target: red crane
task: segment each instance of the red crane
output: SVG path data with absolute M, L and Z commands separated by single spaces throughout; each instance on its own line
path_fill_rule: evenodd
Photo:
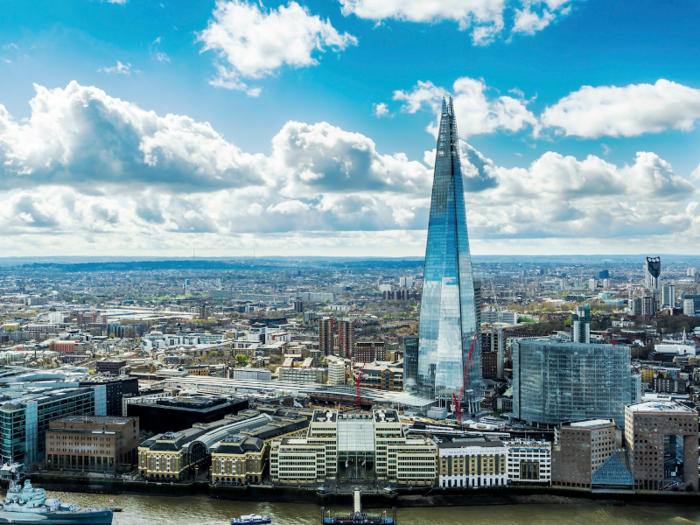
M 456 397 L 454 393 L 452 394 L 456 412 L 457 416 L 458 423 L 461 427 L 462 421 L 462 417 L 461 404 L 463 397 L 468 374 L 475 344 L 477 333 L 475 333 L 471 344 L 467 365 L 464 372 L 463 382 L 460 391 L 459 398 Z
M 339 340 L 345 352 L 346 356 L 350 359 L 351 363 L 351 372 L 354 373 L 354 359 L 349 351 L 341 330 L 339 330 L 339 325 L 338 321 L 331 316 L 330 321 L 334 331 L 338 334 Z M 357 390 L 357 407 L 360 408 L 361 406 L 361 402 L 360 383 L 362 375 L 366 363 L 365 361 L 356 382 Z

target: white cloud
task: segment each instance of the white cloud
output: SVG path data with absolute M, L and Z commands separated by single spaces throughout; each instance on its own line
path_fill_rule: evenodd
M 700 165 L 698 165 L 698 167 L 691 173 L 690 178 L 692 180 L 700 182 Z
M 161 52 L 157 52 L 156 55 L 157 60 L 161 62 L 165 62 L 170 63 L 170 59 L 168 55 L 165 53 Z
M 354 14 L 360 18 L 373 20 L 378 22 L 389 19 L 426 23 L 432 23 L 448 20 L 457 22 L 461 30 L 471 29 L 472 40 L 475 45 L 486 45 L 492 42 L 505 27 L 504 14 L 508 5 L 505 0 L 339 0 L 342 5 L 342 11 L 344 15 Z M 515 16 L 513 22 L 512 33 L 532 34 L 546 27 L 556 16 L 568 14 L 568 8 L 561 9 L 569 0 L 520 0 L 511 4 L 515 7 Z M 541 4 L 548 6 L 540 9 Z M 536 8 L 540 8 L 539 15 Z
M 379 103 L 374 105 L 374 115 L 378 118 L 389 116 L 389 111 L 388 107 L 386 103 Z
M 130 63 L 124 64 L 117 60 L 117 65 L 112 67 L 107 67 L 101 68 L 96 71 L 110 74 L 108 73 L 122 74 L 128 76 L 130 76 L 132 72 Z
M 527 101 L 507 96 L 489 98 L 486 93 L 487 87 L 482 80 L 465 77 L 456 80 L 453 86 L 454 106 L 461 138 L 482 134 L 489 134 L 500 130 L 517 131 L 529 125 L 537 125 L 537 119 L 534 114 L 526 109 Z M 414 113 L 424 106 L 428 106 L 439 119 L 443 98 L 449 96 L 446 90 L 436 86 L 430 82 L 423 82 L 419 81 L 411 92 L 394 91 L 394 100 L 404 101 L 403 112 Z M 431 125 L 429 129 L 433 134 L 437 133 L 437 125 Z
M 695 89 L 660 78 L 655 84 L 634 84 L 623 87 L 609 86 L 594 87 L 585 86 L 563 98 L 551 107 L 547 107 L 541 117 L 541 127 L 552 127 L 559 133 L 587 138 L 597 138 L 602 136 L 625 137 L 637 136 L 646 133 L 657 133 L 668 129 L 691 130 L 700 116 L 700 89 Z
M 105 0 L 109 3 L 114 4 L 118 4 L 122 5 L 126 4 L 128 0 Z
M 520 33 L 532 35 L 548 26 L 555 18 L 554 14 L 545 9 L 544 9 L 540 17 L 537 12 L 533 12 L 530 5 L 526 5 L 522 10 L 516 9 L 516 14 L 512 31 L 513 34 Z
M 424 251 L 434 151 L 425 152 L 424 163 L 410 160 L 402 153 L 380 153 L 371 138 L 324 123 L 288 122 L 273 139 L 270 155 L 250 155 L 225 140 L 209 125 L 178 114 L 161 116 L 110 96 L 96 88 L 71 83 L 64 89 L 37 88 L 28 119 L 17 121 L 0 105 L 0 226 L 5 254 L 51 253 L 178 254 L 183 246 L 197 246 L 197 253 L 228 254 L 266 247 L 270 254 L 293 253 L 419 255 Z M 526 167 L 502 168 L 463 141 L 461 147 L 471 245 L 475 253 L 569 252 L 599 251 L 635 253 L 641 242 L 664 247 L 681 246 L 693 251 L 700 241 L 700 205 L 695 187 L 655 153 L 641 152 L 627 165 L 615 165 L 593 154 L 581 160 L 549 151 Z M 693 176 L 700 179 L 700 165 Z
M 284 65 L 298 68 L 312 66 L 318 63 L 313 54 L 330 49 L 340 51 L 357 43 L 357 38 L 347 33 L 340 34 L 330 23 L 310 14 L 306 8 L 293 1 L 286 6 L 268 10 L 246 0 L 217 0 L 216 7 L 207 28 L 198 35 L 198 40 L 204 43 L 203 51 L 214 50 L 228 63 L 228 67 L 217 63 L 218 77 L 211 81 L 212 85 L 242 90 L 247 89 L 240 77 L 258 79 L 271 74 Z

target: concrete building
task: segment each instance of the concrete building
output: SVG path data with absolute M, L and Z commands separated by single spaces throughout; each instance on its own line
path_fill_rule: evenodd
M 571 329 L 572 337 L 572 342 L 585 343 L 590 343 L 590 328 L 591 320 L 590 307 L 587 303 L 586 305 L 577 307 L 576 314 L 572 315 Z
M 233 379 L 246 379 L 258 381 L 271 381 L 271 371 L 263 368 L 238 368 L 233 370 Z
M 662 294 L 661 299 L 661 303 L 662 307 L 675 308 L 676 304 L 676 287 L 672 284 L 661 286 Z
M 550 484 L 552 475 L 551 464 L 552 457 L 551 443 L 540 441 L 525 440 L 515 439 L 504 443 L 507 450 L 507 475 L 509 483 L 514 484 Z
M 355 352 L 355 333 L 354 320 L 347 318 L 338 319 L 338 339 L 337 343 L 338 347 L 338 354 L 342 357 L 353 356 Z
M 615 452 L 615 421 L 611 419 L 591 419 L 582 421 L 564 423 L 556 430 L 554 450 L 552 452 L 552 484 L 556 485 L 576 487 L 591 487 L 592 474 Z
M 346 367 L 344 359 L 332 356 L 328 356 L 326 359 L 326 363 L 328 367 L 328 385 L 346 385 Z
M 333 320 L 329 317 L 324 317 L 318 320 L 319 345 L 319 349 L 322 355 L 328 356 L 329 355 L 333 355 L 334 351 L 334 339 Z
M 79 387 L 94 387 L 100 385 L 105 385 L 106 416 L 122 416 L 122 401 L 124 396 L 126 396 L 138 394 L 138 379 L 125 376 L 114 377 L 98 376 L 90 376 L 79 382 Z
M 636 489 L 661 489 L 664 481 L 664 461 L 666 448 L 675 449 L 677 436 L 683 436 L 683 478 L 686 486 L 698 491 L 698 412 L 674 401 L 653 401 L 634 404 L 625 408 L 625 441 Z
M 121 467 L 129 468 L 136 463 L 139 440 L 139 418 L 130 418 L 103 416 L 68 416 L 51 421 L 46 432 L 46 466 L 50 469 L 60 469 L 103 472 L 104 471 L 115 472 Z
M 455 438 L 438 443 L 439 486 L 443 488 L 460 487 L 467 487 L 471 488 L 489 486 L 505 486 L 508 480 L 507 469 L 507 447 L 503 442 L 486 438 Z
M 403 391 L 404 384 L 403 359 L 395 362 L 390 362 L 386 361 L 382 362 L 378 361 L 365 363 L 355 362 L 357 374 L 361 368 L 364 368 L 361 383 L 362 387 L 377 389 L 387 391 L 393 391 L 398 392 Z
M 297 367 L 289 368 L 282 367 L 278 368 L 279 378 L 280 381 L 285 381 L 293 383 L 324 383 L 324 370 L 320 368 L 307 368 Z
M 694 316 L 695 314 L 695 301 L 692 299 L 687 299 L 683 300 L 683 315 L 690 316 Z
M 376 361 L 386 361 L 386 350 L 384 341 L 361 341 L 356 343 L 355 344 L 355 352 L 353 355 L 356 363 L 360 363 Z
M 124 360 L 112 360 L 104 359 L 96 362 L 96 373 L 102 373 L 116 375 L 120 374 L 121 369 L 127 366 L 127 362 Z
M 334 410 L 315 410 L 306 439 L 288 438 L 272 442 L 270 456 L 270 475 L 273 483 L 288 484 L 316 484 L 328 480 L 379 479 L 402 485 L 431 486 L 438 478 L 437 447 L 433 441 L 423 438 L 413 439 L 405 436 L 397 412 L 393 410 L 376 410 L 370 415 L 339 414 Z

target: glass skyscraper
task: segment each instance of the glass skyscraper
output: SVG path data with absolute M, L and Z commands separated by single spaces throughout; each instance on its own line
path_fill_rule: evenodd
M 425 263 L 420 320 L 417 380 L 417 389 L 423 396 L 440 398 L 449 401 L 453 393 L 459 396 L 472 340 L 478 330 L 476 301 L 468 239 L 463 181 L 460 162 L 460 147 L 452 100 L 443 103 L 436 153 Z M 481 395 L 481 366 L 480 343 L 477 337 L 465 388 L 462 408 L 471 413 L 477 412 Z
M 530 424 L 558 425 L 563 422 L 599 418 L 613 418 L 617 426 L 624 427 L 624 406 L 640 401 L 641 389 L 637 383 L 641 375 L 632 373 L 629 346 L 568 342 L 557 339 L 533 338 L 528 339 L 518 339 L 513 342 L 513 410 L 515 417 Z

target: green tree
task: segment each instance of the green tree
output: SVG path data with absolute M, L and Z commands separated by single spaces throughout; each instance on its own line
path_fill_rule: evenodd
M 247 366 L 249 363 L 248 357 L 246 355 L 242 354 L 237 354 L 235 357 L 235 361 L 237 366 Z

